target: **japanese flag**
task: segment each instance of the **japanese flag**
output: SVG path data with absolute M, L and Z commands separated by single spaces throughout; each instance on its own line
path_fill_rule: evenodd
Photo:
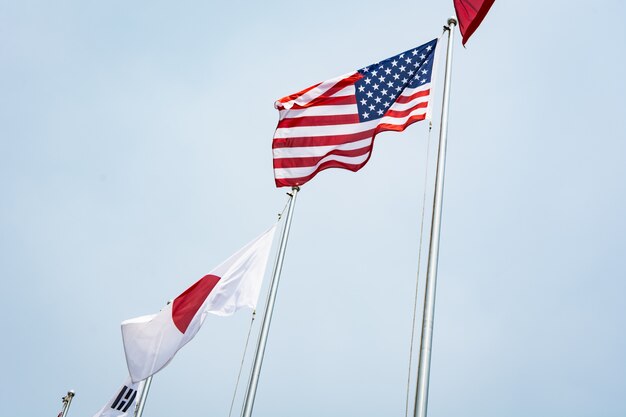
M 127 320 L 121 323 L 123 341 L 128 368 L 133 382 L 138 382 L 159 371 L 170 362 L 178 350 L 191 340 L 199 330 L 207 314 L 211 313 L 220 316 L 228 316 L 245 306 L 255 310 L 276 226 L 273 227 L 241 249 L 207 275 L 202 278 L 177 297 L 159 313 Z

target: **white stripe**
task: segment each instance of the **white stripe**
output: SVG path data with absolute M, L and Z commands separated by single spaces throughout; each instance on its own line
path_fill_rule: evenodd
M 319 146 L 300 147 L 282 148 L 277 148 L 273 149 L 273 155 L 274 159 L 285 158 L 320 157 L 334 150 L 355 150 L 371 146 L 372 140 L 371 138 L 365 139 L 349 143 L 339 145 Z
M 319 166 L 325 162 L 334 160 L 339 162 L 356 165 L 361 164 L 367 160 L 369 153 L 355 157 L 351 157 L 331 155 L 321 160 L 314 166 L 309 167 L 287 168 L 279 168 L 274 170 L 275 176 L 276 179 L 297 178 L 308 176 L 314 172 Z
M 418 108 L 410 113 L 406 116 L 401 118 L 386 116 L 380 119 L 380 123 L 383 123 L 397 125 L 403 125 L 407 122 L 410 117 L 417 115 L 425 115 L 428 109 L 424 108 Z
M 279 110 L 279 119 L 282 120 L 285 118 L 294 118 L 306 116 L 316 116 L 337 115 L 358 114 L 358 108 L 356 104 L 350 105 L 342 105 L 316 106 L 304 109 L 293 110 Z
M 285 128 L 277 128 L 274 135 L 274 139 L 284 138 L 301 137 L 333 136 L 357 133 L 375 128 L 379 122 L 378 120 L 370 120 L 372 121 L 350 124 L 323 126 L 308 126 Z

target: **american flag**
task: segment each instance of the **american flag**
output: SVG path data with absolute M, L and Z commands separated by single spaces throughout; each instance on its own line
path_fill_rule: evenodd
M 273 140 L 273 161 L 276 186 L 300 186 L 312 179 L 319 172 L 328 168 L 342 168 L 357 172 L 370 158 L 375 136 L 382 131 L 402 131 L 411 124 L 429 117 L 429 109 L 432 71 L 437 38 L 425 44 L 369 66 L 312 86 L 297 93 L 279 99 L 274 106 L 279 110 L 279 121 Z

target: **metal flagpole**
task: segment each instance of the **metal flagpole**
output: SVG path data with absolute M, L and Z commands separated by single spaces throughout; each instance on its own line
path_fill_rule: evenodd
M 135 409 L 134 417 L 141 417 L 144 409 L 147 397 L 152 381 L 153 375 L 152 375 L 145 379 L 141 392 L 141 393 L 136 406 Z
M 423 317 L 416 392 L 414 417 L 427 417 L 427 407 L 430 369 L 435 301 L 438 259 L 441 224 L 442 204 L 447 143 L 448 112 L 451 77 L 451 70 L 454 27 L 457 23 L 456 18 L 449 18 L 447 22 L 448 40 L 447 47 L 443 97 L 438 156 L 436 173 L 430 241 L 426 281 Z
M 285 253 L 291 224 L 293 212 L 299 187 L 293 187 L 290 196 L 289 206 L 275 265 L 269 291 L 264 315 L 257 346 L 251 375 L 246 393 L 242 415 L 244 417 L 250 417 L 252 413 L 259 377 L 271 321 Z
M 71 391 L 68 391 L 66 396 L 62 397 L 63 407 L 62 411 L 59 417 L 66 417 L 73 398 L 75 396 L 75 392 L 73 390 L 69 390 Z

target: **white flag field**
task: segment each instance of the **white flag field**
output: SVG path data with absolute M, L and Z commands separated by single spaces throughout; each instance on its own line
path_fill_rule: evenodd
M 138 382 L 159 371 L 169 363 L 178 351 L 194 337 L 202 325 L 208 312 L 219 316 L 228 316 L 245 307 L 255 309 L 266 268 L 268 258 L 277 224 L 241 249 L 178 296 L 158 313 L 126 320 L 121 325 L 124 348 L 130 376 L 133 382 Z
M 101 410 L 96 413 L 93 417 L 121 417 L 134 416 L 135 409 L 135 405 L 139 399 L 138 397 L 143 387 L 144 381 L 133 383 L 129 377 L 127 379 L 119 390 L 115 394 L 109 402 L 103 406 Z

